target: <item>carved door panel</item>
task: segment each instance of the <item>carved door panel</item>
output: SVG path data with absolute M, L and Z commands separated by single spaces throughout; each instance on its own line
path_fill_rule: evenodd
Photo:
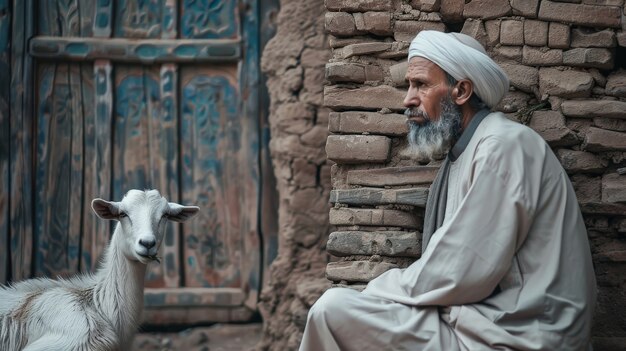
M 34 36 L 29 42 L 28 52 L 34 61 L 34 161 L 33 272 L 37 275 L 62 275 L 94 269 L 111 233 L 111 225 L 95 217 L 88 206 L 93 197 L 119 199 L 131 188 L 157 188 L 172 201 L 201 206 L 201 214 L 184 225 L 170 224 L 161 248 L 162 264 L 150 264 L 146 284 L 146 321 L 151 324 L 246 320 L 254 313 L 262 274 L 261 250 L 258 213 L 261 193 L 260 155 L 267 143 L 260 139 L 258 85 L 259 31 L 257 2 L 253 0 L 55 0 L 37 2 L 31 11 L 35 19 Z

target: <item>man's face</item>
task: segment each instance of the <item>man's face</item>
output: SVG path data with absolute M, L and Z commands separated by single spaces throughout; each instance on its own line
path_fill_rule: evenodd
M 405 113 L 408 119 L 409 129 L 408 141 L 415 156 L 420 159 L 429 159 L 442 157 L 451 148 L 462 133 L 462 114 L 460 106 L 456 105 L 450 94 L 451 88 L 448 84 L 445 72 L 440 68 L 428 60 L 416 57 L 410 61 L 406 76 L 410 84 L 404 104 L 407 108 Z

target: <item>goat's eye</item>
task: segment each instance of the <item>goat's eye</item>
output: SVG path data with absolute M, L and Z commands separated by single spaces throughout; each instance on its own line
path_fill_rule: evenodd
M 120 212 L 119 215 L 120 218 L 128 217 L 128 215 L 124 212 Z

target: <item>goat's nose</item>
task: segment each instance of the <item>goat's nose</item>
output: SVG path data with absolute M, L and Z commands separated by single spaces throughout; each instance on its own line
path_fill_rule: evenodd
M 143 246 L 147 249 L 149 249 L 155 246 L 156 245 L 156 241 L 153 239 L 140 239 L 139 242 L 139 244 Z

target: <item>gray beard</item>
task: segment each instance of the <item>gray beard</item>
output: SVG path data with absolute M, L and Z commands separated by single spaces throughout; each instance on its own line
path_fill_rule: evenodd
M 451 96 L 448 95 L 442 99 L 441 106 L 441 113 L 440 117 L 436 122 L 432 122 L 431 117 L 420 111 L 417 108 L 405 110 L 405 115 L 410 116 L 421 116 L 427 121 L 421 125 L 413 121 L 409 121 L 409 128 L 408 141 L 410 146 L 410 150 L 414 157 L 421 160 L 428 159 L 442 159 L 445 155 L 459 138 L 462 133 L 462 113 L 460 107 L 453 102 Z

